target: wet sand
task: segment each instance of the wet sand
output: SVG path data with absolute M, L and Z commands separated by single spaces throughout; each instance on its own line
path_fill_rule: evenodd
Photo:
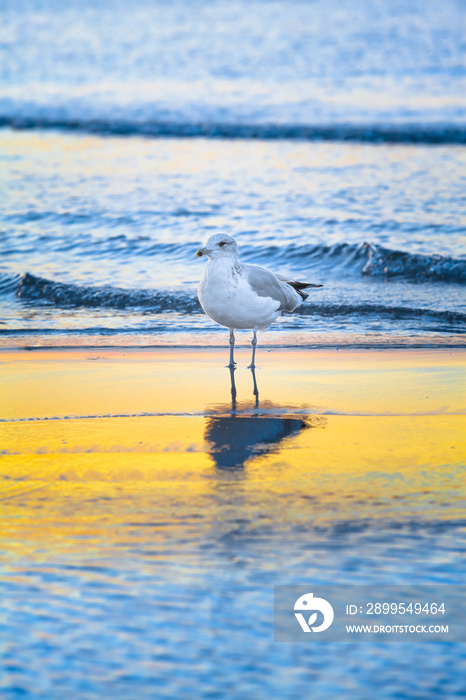
M 261 350 L 256 378 L 260 397 L 254 397 L 248 350 L 239 349 L 235 376 L 237 395 L 233 406 L 226 350 L 109 350 L 93 349 L 8 350 L 0 352 L 1 399 L 2 581 L 11 586 L 10 615 L 6 628 L 10 645 L 27 630 L 31 641 L 12 651 L 24 676 L 12 675 L 11 683 L 34 684 L 39 674 L 46 686 L 53 670 L 28 669 L 27 654 L 54 647 L 50 657 L 63 660 L 63 678 L 77 686 L 66 653 L 78 658 L 79 678 L 87 677 L 93 693 L 126 693 L 122 677 L 132 663 L 132 644 L 140 645 L 127 691 L 144 686 L 146 654 L 151 657 L 152 671 L 167 684 L 158 697 L 208 697 L 209 683 L 202 674 L 207 654 L 224 668 L 211 688 L 223 687 L 230 697 L 266 697 L 265 676 L 279 697 L 295 697 L 309 683 L 307 666 L 321 697 L 350 697 L 351 688 L 370 682 L 370 674 L 386 674 L 391 694 L 399 691 L 429 667 L 428 645 L 410 645 L 410 677 L 392 673 L 405 651 L 350 651 L 330 682 L 328 647 L 315 652 L 312 663 L 302 652 L 278 650 L 271 640 L 273 584 L 315 581 L 326 583 L 458 583 L 464 580 L 466 425 L 465 352 L 460 350 Z M 452 692 L 462 676 L 451 671 L 456 652 L 436 652 L 433 682 L 441 684 L 447 668 Z M 243 672 L 236 656 L 244 646 L 254 661 L 257 684 L 234 687 L 234 678 Z M 121 640 L 114 673 L 104 682 L 99 674 L 113 634 Z M 181 662 L 179 653 L 189 638 L 190 650 Z M 285 668 L 294 667 L 292 682 Z
M 5 549 L 34 546 L 23 534 L 25 527 L 34 541 L 42 538 L 41 525 L 54 540 L 54 518 L 61 518 L 63 505 L 75 502 L 77 510 L 66 518 L 66 527 L 97 528 L 103 514 L 117 525 L 133 507 L 136 521 L 154 520 L 154 514 L 181 528 L 187 512 L 202 514 L 202 521 L 224 517 L 216 496 L 225 484 L 238 483 L 238 516 L 271 521 L 277 531 L 309 517 L 313 524 L 349 519 L 443 520 L 464 516 L 464 493 L 460 476 L 465 463 L 466 408 L 463 351 L 312 351 L 274 350 L 263 353 L 256 375 L 259 396 L 256 404 L 246 350 L 238 352 L 239 367 L 235 373 L 237 396 L 232 408 L 230 373 L 223 365 L 226 352 L 218 349 L 201 351 L 69 350 L 3 351 L 0 368 L 5 394 L 2 404 L 2 485 L 5 515 L 15 516 L 3 532 L 9 542 Z

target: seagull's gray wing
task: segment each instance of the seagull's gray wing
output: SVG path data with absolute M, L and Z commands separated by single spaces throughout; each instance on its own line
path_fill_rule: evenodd
M 245 274 L 247 280 L 254 292 L 260 296 L 271 298 L 279 302 L 279 310 L 284 311 L 293 311 L 301 301 L 299 294 L 285 281 L 280 279 L 268 270 L 259 266 L 248 264 L 242 264 L 242 269 Z

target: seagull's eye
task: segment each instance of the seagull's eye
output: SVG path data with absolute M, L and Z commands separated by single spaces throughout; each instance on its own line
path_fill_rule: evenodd
M 225 246 L 227 243 L 226 241 L 222 241 L 217 244 L 221 247 Z

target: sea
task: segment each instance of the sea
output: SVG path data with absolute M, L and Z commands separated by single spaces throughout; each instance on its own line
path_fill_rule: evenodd
M 302 280 L 322 284 L 298 310 L 282 316 L 258 341 L 265 346 L 450 346 L 463 344 L 466 325 L 466 109 L 465 6 L 462 0 L 431 1 L 299 0 L 170 1 L 3 0 L 1 12 L 0 75 L 1 212 L 0 217 L 0 346 L 209 346 L 227 344 L 226 331 L 203 314 L 195 293 L 206 260 L 195 259 L 195 252 L 210 234 L 224 232 L 237 238 L 241 259 Z M 239 333 L 239 342 L 249 342 L 249 333 Z
M 241 260 L 319 285 L 293 313 L 284 315 L 259 337 L 258 364 L 262 347 L 355 348 L 465 347 L 466 322 L 466 5 L 462 0 L 47 0 L 1 0 L 0 13 L 0 347 L 227 347 L 228 332 L 203 314 L 195 292 L 206 261 L 194 255 L 207 236 L 221 232 L 237 238 Z M 102 540 L 87 557 L 81 533 L 65 527 L 81 509 L 77 501 L 66 505 L 50 536 L 61 543 L 50 551 L 47 531 L 30 557 L 10 553 L 0 569 L 2 600 L 0 693 L 4 698 L 155 700 L 296 700 L 449 699 L 465 697 L 465 645 L 460 643 L 276 644 L 273 640 L 273 584 L 464 583 L 464 519 L 403 521 L 403 505 L 384 530 L 354 518 L 327 530 L 307 529 L 307 521 L 281 535 L 273 525 L 260 529 L 239 506 L 245 472 L 225 475 L 217 490 L 218 521 L 196 529 L 203 516 L 182 500 L 164 503 L 168 524 L 186 516 L 194 531 L 164 544 L 156 514 L 139 547 L 127 525 L 138 529 L 138 501 L 126 501 L 119 549 Z M 38 500 L 37 528 L 49 504 Z M 250 343 L 249 332 L 239 332 L 238 343 Z M 21 499 L 13 517 L 21 518 Z M 109 511 L 121 502 L 108 500 Z

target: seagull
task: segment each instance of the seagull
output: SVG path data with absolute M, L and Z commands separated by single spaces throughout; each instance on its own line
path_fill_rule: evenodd
M 259 266 L 240 262 L 238 256 L 238 245 L 234 238 L 225 234 L 213 234 L 196 253 L 197 257 L 207 256 L 209 259 L 198 288 L 198 298 L 205 313 L 214 321 L 230 330 L 230 370 L 235 368 L 234 355 L 235 336 L 233 332 L 237 329 L 253 329 L 251 370 L 255 368 L 255 357 L 257 342 L 257 330 L 265 330 L 276 320 L 282 311 L 291 312 L 309 296 L 302 290 L 313 287 L 322 287 L 322 285 L 295 281 Z

